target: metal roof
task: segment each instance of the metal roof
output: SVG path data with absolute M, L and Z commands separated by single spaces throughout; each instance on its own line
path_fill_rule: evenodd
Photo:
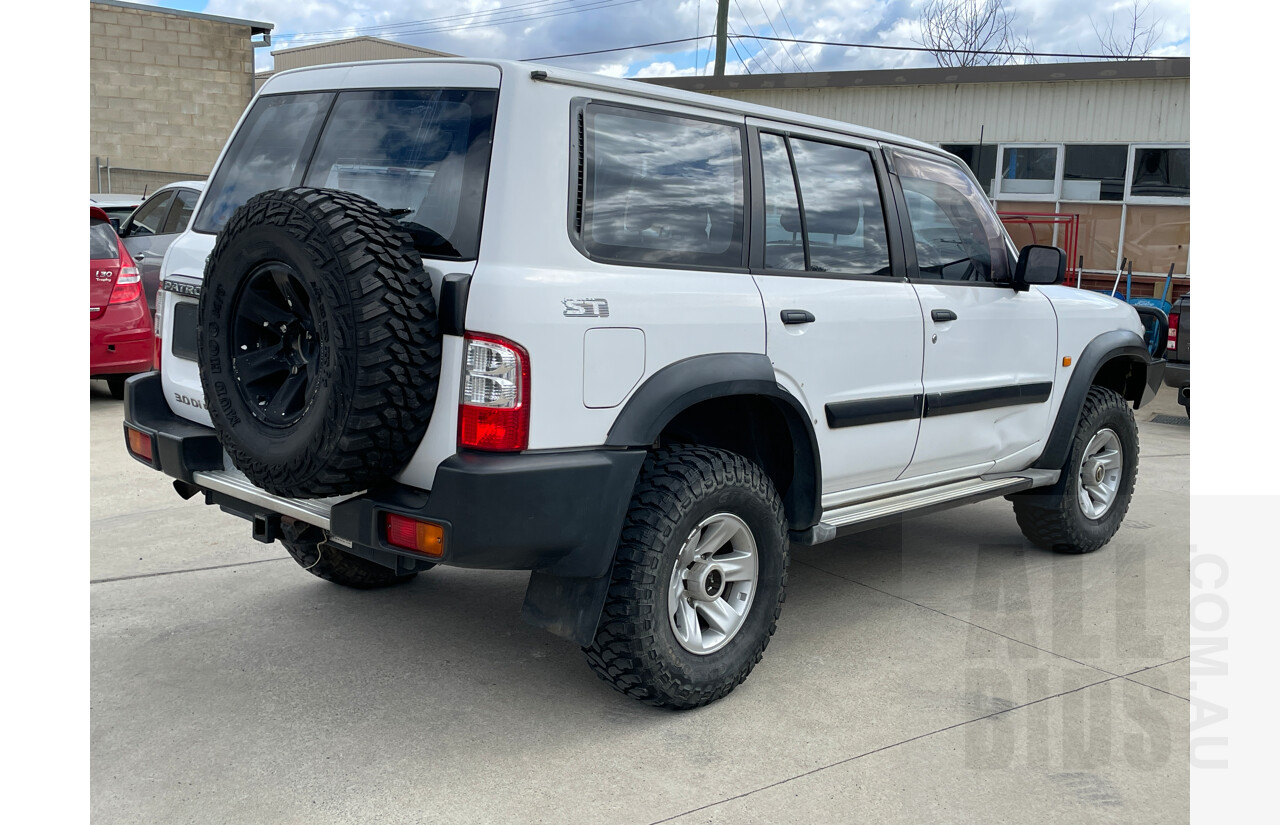
M 646 82 L 673 88 L 704 92 L 785 89 L 802 89 L 999 83 L 1129 80 L 1190 77 L 1190 58 L 1161 58 L 1160 59 L 1015 65 L 829 72 L 809 72 L 739 75 L 648 78 Z
M 274 23 L 227 17 L 145 4 L 129 2 L 122 0 L 91 0 L 91 5 L 95 4 L 128 9 L 224 23 L 251 27 L 251 35 L 270 33 L 274 28 Z
M 324 41 L 312 44 L 272 50 L 272 56 L 291 54 L 308 50 L 337 47 L 359 44 L 381 45 L 420 54 L 426 57 L 457 57 L 454 54 L 371 36 L 354 37 Z

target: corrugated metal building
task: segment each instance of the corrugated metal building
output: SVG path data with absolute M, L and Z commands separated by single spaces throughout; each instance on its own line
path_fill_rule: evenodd
M 363 36 L 273 51 L 274 69 L 255 74 L 255 91 L 275 72 L 308 66 L 349 62 L 413 58 L 452 57 L 457 55 L 373 37 Z
M 1188 287 L 1190 206 L 1189 179 L 1190 99 L 1189 58 L 1155 60 L 849 72 L 663 78 L 651 82 L 850 122 L 905 135 L 942 146 L 965 158 L 1001 212 L 1079 215 L 1079 255 L 1083 257 L 1087 286 L 1109 286 L 1122 260 L 1131 261 L 1137 284 L 1148 294 L 1173 264 L 1179 294 Z M 1017 243 L 1064 241 L 1064 228 L 1007 221 Z
M 138 194 L 172 181 L 206 176 L 252 95 L 255 47 L 268 44 L 273 24 L 112 0 L 90 2 L 90 191 Z

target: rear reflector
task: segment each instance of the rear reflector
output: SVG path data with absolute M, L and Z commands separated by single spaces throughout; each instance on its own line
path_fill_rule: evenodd
M 420 553 L 433 558 L 441 558 L 443 554 L 443 528 L 439 525 L 392 513 L 385 513 L 386 542 L 392 546 Z
M 148 464 L 154 466 L 152 438 L 147 434 L 126 425 L 127 446 L 131 454 Z

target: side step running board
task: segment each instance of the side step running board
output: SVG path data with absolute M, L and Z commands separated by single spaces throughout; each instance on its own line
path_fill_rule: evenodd
M 824 512 L 821 523 L 811 532 L 811 541 L 802 543 L 819 543 L 833 538 L 837 535 L 872 529 L 897 521 L 908 515 L 914 516 L 942 510 L 984 499 L 1005 495 L 1036 486 L 1036 481 L 1029 477 L 1016 476 L 991 479 L 974 478 L 860 503 Z

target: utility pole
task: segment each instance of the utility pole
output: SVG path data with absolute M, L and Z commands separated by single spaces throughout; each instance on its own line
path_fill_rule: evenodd
M 726 62 L 727 36 L 728 0 L 718 0 L 718 6 L 716 22 L 716 55 L 714 71 L 714 76 L 723 76 Z

